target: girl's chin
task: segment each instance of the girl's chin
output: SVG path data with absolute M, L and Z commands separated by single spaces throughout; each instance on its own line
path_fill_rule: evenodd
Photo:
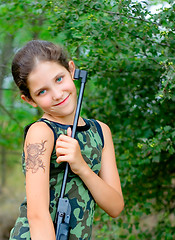
M 74 118 L 75 112 L 74 110 L 60 113 L 57 112 L 59 111 L 53 111 L 55 110 L 49 112 L 45 112 L 43 115 L 43 117 L 48 119 L 51 120 L 55 120 L 59 122 L 61 121 L 62 123 L 69 121 L 71 125 L 72 123 Z

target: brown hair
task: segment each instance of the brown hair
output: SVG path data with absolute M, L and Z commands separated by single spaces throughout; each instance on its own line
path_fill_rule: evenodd
M 69 62 L 67 54 L 63 49 L 63 48 L 59 46 L 47 41 L 37 40 L 33 40 L 29 42 L 24 46 L 24 47 L 17 52 L 12 62 L 12 74 L 15 82 L 22 94 L 24 94 L 28 99 L 32 99 L 28 88 L 27 80 L 29 75 L 36 66 L 38 62 L 51 61 L 58 63 L 63 66 L 69 71 Z

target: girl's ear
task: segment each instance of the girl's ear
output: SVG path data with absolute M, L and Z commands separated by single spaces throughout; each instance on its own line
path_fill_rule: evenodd
M 73 61 L 71 61 L 73 60 L 69 61 L 69 68 L 72 78 L 73 79 L 74 79 L 75 65 Z
M 23 100 L 34 107 L 37 107 L 37 105 L 33 100 L 28 98 L 24 95 L 21 95 L 21 99 Z

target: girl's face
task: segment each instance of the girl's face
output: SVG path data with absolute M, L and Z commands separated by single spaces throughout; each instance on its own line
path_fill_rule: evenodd
M 21 98 L 26 101 L 34 107 L 40 107 L 44 112 L 43 116 L 51 120 L 56 120 L 62 123 L 72 124 L 74 115 L 76 108 L 77 97 L 76 93 L 76 89 L 73 80 L 74 73 L 75 69 L 75 64 L 70 60 L 69 64 L 70 73 L 66 68 L 61 65 L 57 63 L 47 61 L 49 62 L 39 62 L 34 70 L 29 74 L 28 81 L 28 85 L 32 100 L 27 99 L 23 94 Z

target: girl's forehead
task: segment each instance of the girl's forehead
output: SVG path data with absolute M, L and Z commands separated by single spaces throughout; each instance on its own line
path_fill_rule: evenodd
M 36 78 L 41 77 L 46 78 L 44 77 L 49 77 L 53 76 L 53 78 L 55 74 L 59 75 L 60 74 L 67 72 L 67 69 L 63 66 L 58 63 L 54 62 L 39 62 L 29 75 L 28 79 L 29 81 Z
M 38 62 L 37 63 L 32 72 L 37 71 L 42 71 L 43 69 L 44 68 L 49 69 L 47 68 L 51 69 L 55 70 L 54 69 L 60 70 L 58 69 L 64 70 L 62 69 L 67 70 L 65 67 L 58 63 L 53 61 L 40 61 Z

